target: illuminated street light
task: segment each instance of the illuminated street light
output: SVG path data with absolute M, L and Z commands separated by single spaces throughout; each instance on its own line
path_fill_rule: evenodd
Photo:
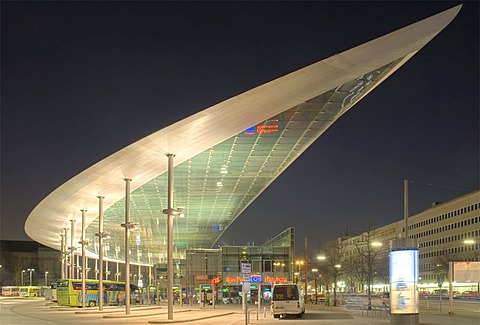
M 45 272 L 45 286 L 48 286 L 48 273 L 50 272 L 46 271 Z
M 317 280 L 317 274 L 318 270 L 319 269 L 315 268 L 311 270 L 314 276 L 315 293 L 315 303 L 316 305 L 318 301 L 318 297 Z
M 377 248 L 382 246 L 384 245 L 380 242 L 374 241 L 372 243 L 371 241 L 371 246 L 373 247 L 377 247 Z
M 24 284 L 24 273 L 27 271 L 23 270 L 21 272 L 21 286 L 25 285 Z
M 322 261 L 326 260 L 326 256 L 322 255 L 321 255 L 317 256 L 318 261 L 319 260 L 323 260 Z
M 467 245 L 471 245 L 475 244 L 475 240 L 471 239 L 466 239 L 462 242 Z
M 298 272 L 294 272 L 295 279 L 295 283 L 298 283 L 300 273 Z
M 33 269 L 27 269 L 27 270 L 29 273 L 29 286 L 32 286 L 32 273 L 36 270 L 32 268 Z

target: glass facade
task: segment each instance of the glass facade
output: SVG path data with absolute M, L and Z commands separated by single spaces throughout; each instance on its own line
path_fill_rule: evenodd
M 185 259 L 187 249 L 212 247 L 224 231 L 272 181 L 276 178 L 338 118 L 347 111 L 389 74 L 401 60 L 397 60 L 388 65 L 364 74 L 321 95 L 293 107 L 220 143 L 176 166 L 174 172 L 174 205 L 181 208 L 185 218 L 175 217 L 174 222 L 174 236 L 175 240 L 174 259 Z M 130 221 L 139 224 L 131 233 L 131 263 L 136 264 L 166 263 L 167 219 L 163 212 L 167 207 L 167 175 L 165 172 L 131 192 L 131 210 Z M 123 198 L 105 210 L 104 217 L 105 230 L 110 233 L 110 238 L 105 241 L 105 256 L 113 260 L 123 260 L 124 252 L 124 229 L 119 225 L 124 222 L 125 204 Z M 89 242 L 87 249 L 94 253 L 98 253 L 98 223 L 92 222 L 86 231 Z

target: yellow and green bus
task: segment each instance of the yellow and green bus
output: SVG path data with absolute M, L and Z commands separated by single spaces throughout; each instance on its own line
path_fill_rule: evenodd
M 40 297 L 41 295 L 42 288 L 39 286 L 23 286 L 19 288 L 20 296 L 25 297 Z
M 57 303 L 61 306 L 71 306 L 82 307 L 82 279 L 62 279 L 57 282 Z M 124 301 L 125 295 L 125 283 L 123 282 L 104 280 L 103 283 L 103 299 L 104 305 L 116 305 Z M 86 291 L 85 292 L 85 305 L 89 307 L 94 307 L 98 305 L 99 301 L 99 280 L 86 279 L 85 282 Z M 131 294 L 136 291 L 137 287 L 131 284 Z

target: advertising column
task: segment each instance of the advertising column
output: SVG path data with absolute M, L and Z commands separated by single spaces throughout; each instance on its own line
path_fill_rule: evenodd
M 397 239 L 393 241 L 390 254 L 390 291 L 391 324 L 419 324 L 419 304 L 418 283 L 419 267 L 418 263 L 419 255 L 418 247 L 414 240 Z

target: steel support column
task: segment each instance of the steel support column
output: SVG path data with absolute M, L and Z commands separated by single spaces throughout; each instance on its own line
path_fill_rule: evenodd
M 130 229 L 131 225 L 130 220 L 130 183 L 132 179 L 126 178 L 124 180 L 126 184 L 125 193 L 125 224 L 122 224 L 122 227 L 125 227 L 125 288 L 125 309 L 126 315 L 130 315 L 130 295 L 131 297 L 130 290 L 130 247 L 129 243 L 130 239 Z
M 103 267 L 103 240 L 104 236 L 103 223 L 103 201 L 104 197 L 102 196 L 96 196 L 99 200 L 99 231 L 98 235 L 99 239 L 99 260 L 98 258 L 99 264 L 99 300 L 99 311 L 103 310 L 104 299 L 103 298 L 104 294 L 103 281 L 104 276 Z
M 85 303 L 86 293 L 86 272 L 87 270 L 86 253 L 85 247 L 87 243 L 85 238 L 86 218 L 86 210 L 81 209 L 82 217 L 82 232 L 81 239 L 80 243 L 82 248 L 82 308 L 86 307 Z
M 167 289 L 168 311 L 168 320 L 173 320 L 173 216 L 173 175 L 173 160 L 174 154 L 167 154 L 168 160 L 168 212 L 167 253 Z

